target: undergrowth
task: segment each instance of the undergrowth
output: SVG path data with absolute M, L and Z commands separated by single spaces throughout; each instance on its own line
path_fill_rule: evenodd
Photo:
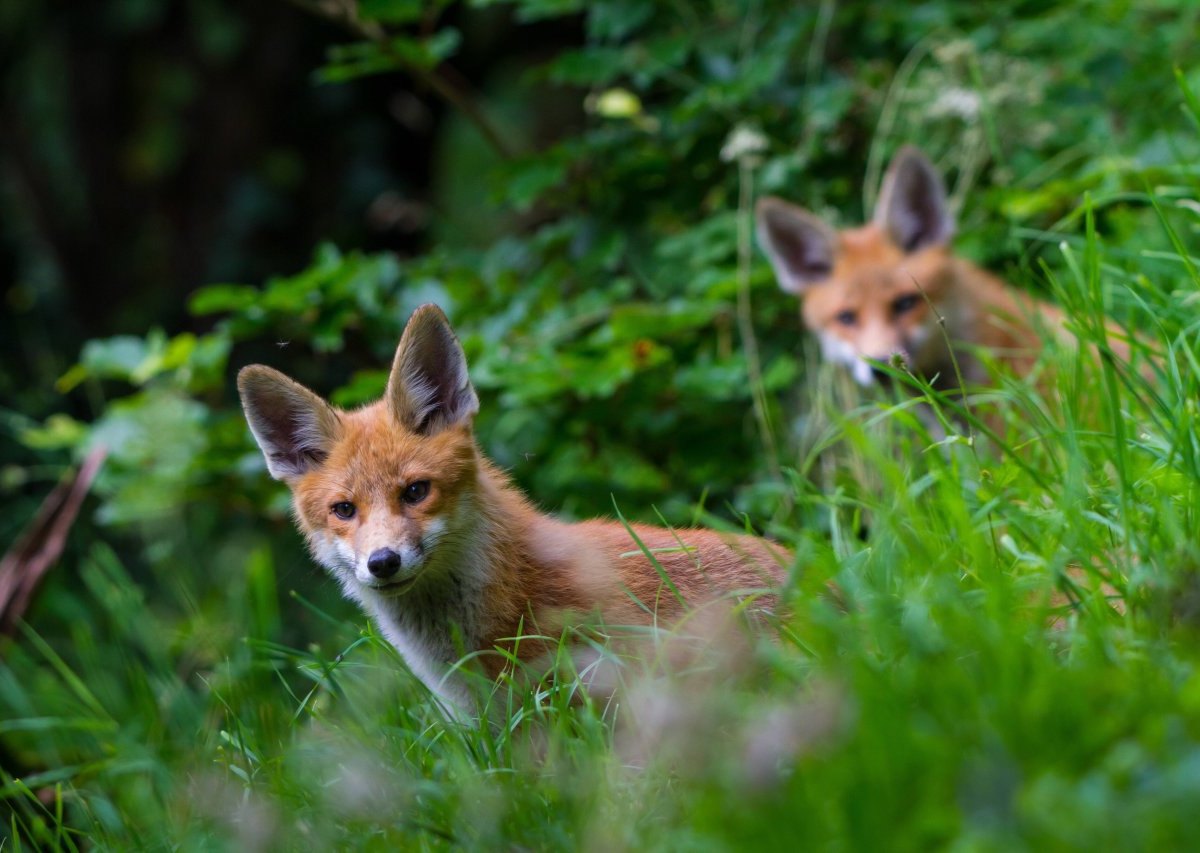
M 4 429 L 38 457 L 38 477 L 99 443 L 111 450 L 93 504 L 19 633 L 0 647 L 0 800 L 7 808 L 3 844 L 15 849 L 971 849 L 1194 849 L 1200 846 L 1200 347 L 1196 140 L 1167 137 L 1154 110 L 1127 116 L 1143 149 L 1117 167 L 1091 135 L 1099 101 L 1044 123 L 1042 90 L 1075 95 L 1093 54 L 1074 50 L 1049 74 L 1069 23 L 1089 45 L 1114 37 L 1106 20 L 1064 7 L 1016 18 L 1002 33 L 961 4 L 928 5 L 968 36 L 916 40 L 886 85 L 872 59 L 859 81 L 821 64 L 829 34 L 846 36 L 864 9 L 835 3 L 801 17 L 792 3 L 717 9 L 701 34 L 669 4 L 629 17 L 622 3 L 598 2 L 588 15 L 588 45 L 552 61 L 541 79 L 590 90 L 588 128 L 547 151 L 500 165 L 499 202 L 528 217 L 527 230 L 406 260 L 320 246 L 309 268 L 258 287 L 220 283 L 196 293 L 190 307 L 211 329 L 90 341 L 53 393 L 87 395 L 94 420 L 0 412 Z M 272 361 L 345 406 L 379 395 L 400 326 L 415 303 L 441 301 L 461 334 L 481 398 L 480 443 L 545 508 L 572 518 L 617 510 L 631 519 L 758 529 L 795 552 L 774 618 L 754 628 L 707 635 L 680 667 L 671 634 L 650 634 L 646 664 L 592 650 L 620 676 L 614 697 L 586 689 L 593 673 L 566 651 L 554 675 L 474 681 L 482 714 L 448 714 L 301 550 L 282 487 L 269 481 L 229 389 L 232 370 L 249 361 Z M 883 151 L 928 128 L 934 149 L 953 152 L 960 200 L 989 156 L 1001 173 L 963 229 L 962 248 L 989 262 L 1017 243 L 1013 286 L 1054 293 L 1081 347 L 1050 344 L 1034 376 L 1003 376 L 965 401 L 897 373 L 902 392 L 867 395 L 796 356 L 799 319 L 747 242 L 753 194 L 770 191 L 841 208 Z M 865 56 L 884 56 L 923 27 L 906 8 L 878 13 L 861 33 Z M 363 43 L 334 54 L 327 77 L 389 70 L 385 47 Z M 861 146 L 858 90 L 883 91 L 876 136 Z M 453 38 L 404 41 L 407 61 L 437 65 Z M 1145 11 L 1163 45 L 1194 44 L 1183 8 L 1170 28 Z M 1111 358 L 1109 317 L 1131 330 L 1132 366 Z M 766 145 L 723 163 L 717 153 L 738 128 Z M 954 117 L 938 94 L 976 91 L 976 113 Z M 1186 72 L 1177 75 L 1192 124 L 1200 121 Z M 1108 89 L 1133 104 L 1137 86 L 1118 74 Z M 524 0 L 521 14 L 554 16 L 553 5 Z M 1137 53 L 1139 75 L 1162 60 Z

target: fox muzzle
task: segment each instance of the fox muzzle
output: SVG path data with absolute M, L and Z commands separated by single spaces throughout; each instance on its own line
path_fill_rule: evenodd
M 379 548 L 370 554 L 367 561 L 367 568 L 372 575 L 381 580 L 386 580 L 395 576 L 402 566 L 402 560 L 400 554 L 389 548 Z

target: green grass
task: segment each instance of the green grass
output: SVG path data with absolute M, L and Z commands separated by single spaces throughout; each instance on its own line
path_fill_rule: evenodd
M 145 0 L 123 0 L 102 21 L 19 9 L 0 16 L 0 35 L 14 35 L 14 102 L 33 179 L 0 194 L 3 311 L 23 355 L 0 364 L 0 540 L 12 540 L 73 454 L 102 442 L 111 453 L 68 546 L 14 638 L 0 637 L 0 853 L 13 849 L 854 849 L 1200 849 L 1200 251 L 1196 4 L 1180 3 L 770 3 L 486 2 L 354 4 L 400 41 L 355 44 L 348 33 L 281 32 L 269 79 L 313 71 L 278 63 L 315 37 L 332 47 L 324 76 L 411 66 L 415 35 L 442 50 L 463 38 L 455 63 L 521 155 L 501 164 L 462 116 L 436 107 L 428 133 L 404 123 L 413 158 L 381 142 L 407 77 L 380 78 L 358 93 L 323 87 L 293 127 L 248 134 L 231 195 L 214 171 L 205 217 L 161 216 L 188 200 L 204 80 L 240 73 L 262 27 L 250 4 L 190 3 L 188 16 L 154 14 Z M 555 677 L 472 682 L 487 713 L 452 719 L 303 552 L 280 486 L 266 476 L 230 386 L 237 366 L 268 361 L 346 406 L 378 396 L 405 316 L 428 299 L 452 308 L 482 400 L 480 440 L 541 504 L 574 517 L 612 509 L 632 522 L 741 520 L 795 549 L 777 621 L 737 634 L 694 618 L 675 635 L 637 630 L 647 662 L 617 660 L 596 632 L 563 638 Z M 912 381 L 922 398 L 863 394 L 836 371 L 798 363 L 799 318 L 751 240 L 753 197 L 775 193 L 847 224 L 870 210 L 889 151 L 916 141 L 940 165 L 962 207 L 960 248 L 989 265 L 1019 264 L 1012 283 L 1061 303 L 1094 360 L 1049 347 L 1037 377 L 1002 377 L 968 406 Z M 281 209 L 310 204 L 312 227 L 350 244 L 436 246 L 415 257 L 313 246 L 312 262 L 256 285 L 217 283 L 192 294 L 186 326 L 164 329 L 172 227 L 213 237 L 187 258 L 234 276 L 296 260 Z M 129 272 L 119 326 L 147 333 L 75 341 L 68 246 L 94 247 L 99 269 Z M 93 86 L 128 113 L 95 144 L 65 73 L 75 41 L 53 30 L 63 22 L 122 58 L 131 86 Z M 141 214 L 73 239 L 98 166 L 143 204 Z M 1139 329 L 1135 362 L 1159 353 L 1154 381 L 1111 361 L 1106 315 Z M 384 187 L 430 229 L 387 235 L 363 209 Z M 726 163 L 723 142 L 752 130 L 767 148 Z M 166 31 L 196 43 L 164 65 L 152 48 Z M 622 688 L 611 701 L 582 689 L 615 665 Z M 536 29 L 496 27 L 497 4 Z M 334 153 L 322 191 L 310 154 Z M 614 98 L 636 104 L 627 117 L 592 108 Z M 247 99 L 269 80 L 247 70 Z M 420 174 L 426 145 L 439 176 Z M 347 103 L 378 113 L 350 120 Z
M 775 532 L 798 549 L 784 620 L 741 643 L 735 637 L 708 647 L 684 674 L 628 675 L 629 683 L 613 703 L 584 702 L 569 676 L 539 685 L 478 685 L 492 709 L 478 720 L 450 721 L 363 619 L 324 618 L 316 646 L 299 650 L 277 642 L 282 621 L 313 606 L 286 595 L 265 552 L 250 559 L 244 586 L 226 590 L 216 608 L 193 601 L 193 624 L 163 620 L 106 544 L 97 541 L 78 565 L 80 613 L 55 648 L 27 627 L 0 665 L 0 732 L 10 753 L 36 773 L 3 779 L 11 847 L 548 848 L 850 848 L 1193 847 L 1200 839 L 1200 695 L 1195 602 L 1200 593 L 1199 489 L 1193 353 L 1185 336 L 1153 342 L 1171 355 L 1152 389 L 1107 362 L 1097 369 L 1069 353 L 1051 354 L 1058 404 L 1013 379 L 1001 391 L 1010 426 L 1002 440 L 938 444 L 907 406 L 865 406 L 836 423 L 832 450 L 848 470 L 874 470 L 870 484 L 845 479 L 828 490 L 797 476 L 796 517 L 827 521 L 810 528 L 784 524 Z M 1091 300 L 1085 263 L 1063 293 Z M 845 610 L 823 591 L 828 581 L 839 585 Z M 1084 318 L 1081 334 L 1100 336 L 1104 327 Z
M 1084 239 L 1053 284 L 1082 338 L 1104 351 L 1106 309 L 1147 305 L 1137 358 L 1168 352 L 1151 384 L 1123 366 L 1048 349 L 1042 386 L 1008 377 L 989 396 L 1005 415 L 1006 429 L 988 438 L 976 411 L 932 400 L 956 440 L 931 433 L 908 399 L 868 403 L 828 418 L 816 452 L 790 460 L 790 512 L 770 530 L 798 554 L 778 624 L 707 644 L 680 672 L 628 667 L 616 700 L 592 701 L 569 673 L 537 683 L 476 684 L 489 710 L 477 719 L 450 720 L 361 616 L 335 604 L 332 582 L 301 598 L 270 552 L 224 542 L 211 559 L 236 560 L 233 585 L 180 576 L 164 582 L 171 601 L 148 600 L 112 546 L 96 540 L 58 570 L 53 604 L 39 612 L 50 638 L 27 625 L 0 662 L 0 740 L 24 775 L 0 777 L 10 848 L 158 848 L 848 849 L 1195 848 L 1200 842 L 1200 515 L 1195 265 L 1178 256 L 1170 286 L 1149 291 L 1138 277 L 1108 266 L 1089 216 Z M 299 619 L 310 647 L 283 643 Z

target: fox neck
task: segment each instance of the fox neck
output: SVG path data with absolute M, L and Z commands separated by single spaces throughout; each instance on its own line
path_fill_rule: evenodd
M 945 329 L 938 329 L 940 364 L 935 365 L 939 380 L 934 385 L 940 390 L 959 389 L 958 375 L 967 386 L 986 381 L 988 377 L 986 369 L 976 354 L 976 349 L 993 343 L 986 338 L 989 307 L 1003 301 L 1007 288 L 1002 281 L 964 258 L 955 257 L 952 261 L 953 273 L 947 295 L 939 306 Z

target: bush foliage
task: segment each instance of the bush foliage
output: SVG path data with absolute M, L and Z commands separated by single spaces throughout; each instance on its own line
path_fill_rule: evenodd
M 580 44 L 499 79 L 443 127 L 428 248 L 405 256 L 321 242 L 307 267 L 256 283 L 210 283 L 188 299 L 197 327 L 89 340 L 55 387 L 91 415 L 4 413 L 14 439 L 4 485 L 21 511 L 4 526 L 12 534 L 33 514 L 27 486 L 100 444 L 110 452 L 87 517 L 0 666 L 0 739 L 14 766 L 2 778 L 13 844 L 99 846 L 729 847 L 818 845 L 863 848 L 1194 845 L 1200 782 L 1200 697 L 1195 639 L 1200 471 L 1196 402 L 1200 120 L 1199 10 L 1188 2 L 817 4 L 521 0 L 507 5 L 365 0 L 312 6 L 342 28 L 314 85 L 344 87 L 387 73 L 433 85 L 475 28 L 504 13 L 528 29 L 559 21 L 582 28 Z M 443 305 L 461 336 L 482 403 L 476 430 L 485 449 L 543 507 L 575 519 L 613 513 L 653 522 L 749 525 L 796 547 L 791 616 L 742 664 L 714 657 L 700 682 L 641 684 L 618 709 L 572 703 L 570 680 L 533 690 L 502 684 L 491 697 L 505 723 L 445 721 L 395 655 L 310 565 L 238 410 L 231 377 L 243 363 L 270 363 L 346 407 L 378 397 L 407 315 L 428 301 Z M 997 379 L 1005 430 L 988 440 L 944 398 L 949 437 L 932 436 L 907 397 L 847 395 L 836 374 L 814 366 L 791 298 L 779 292 L 751 237 L 751 203 L 760 194 L 781 194 L 843 225 L 863 220 L 891 152 L 916 142 L 948 176 L 964 254 L 1067 306 L 1077 335 L 1104 351 L 1104 314 L 1141 331 L 1136 348 L 1162 353 L 1157 379 L 1047 346 L 1054 394 L 1016 377 Z M 540 111 L 569 102 L 571 119 L 550 144 L 536 138 Z M 845 593 L 847 612 L 836 612 L 819 593 L 832 580 Z

